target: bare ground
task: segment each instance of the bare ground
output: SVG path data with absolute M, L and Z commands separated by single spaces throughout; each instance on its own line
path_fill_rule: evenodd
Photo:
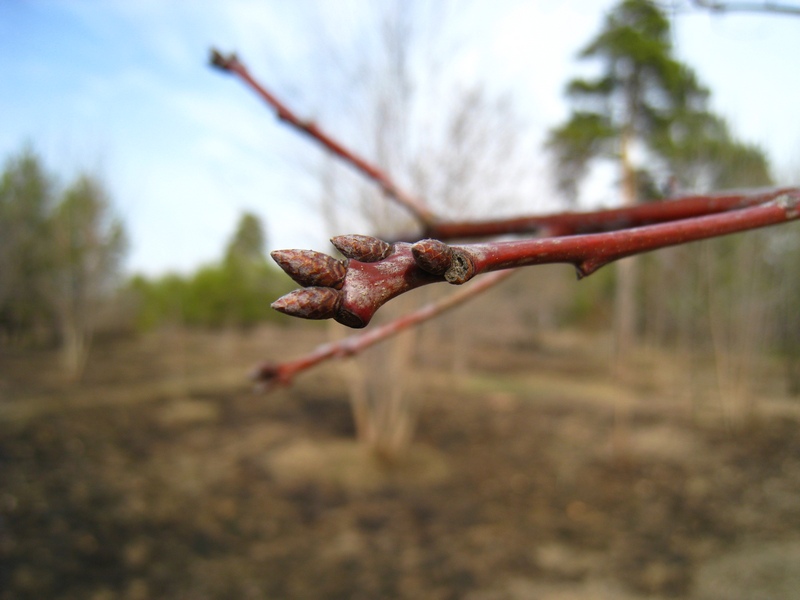
M 689 387 L 680 361 L 645 352 L 631 369 L 611 375 L 605 341 L 580 334 L 542 335 L 532 342 L 492 347 L 485 339 L 466 372 L 456 374 L 430 360 L 415 370 L 413 390 L 420 410 L 416 441 L 403 460 L 385 465 L 356 444 L 347 398 L 334 366 L 302 377 L 294 387 L 263 396 L 252 392 L 243 376 L 261 355 L 292 356 L 322 340 L 322 330 L 268 328 L 249 335 L 171 332 L 98 346 L 83 384 L 63 386 L 49 354 L 1 356 L 0 373 L 0 599 L 413 598 L 486 600 L 691 598 L 697 600 L 796 597 L 800 584 L 800 438 L 797 434 L 799 401 L 783 397 L 766 384 L 752 386 L 753 410 L 735 412 L 696 369 Z

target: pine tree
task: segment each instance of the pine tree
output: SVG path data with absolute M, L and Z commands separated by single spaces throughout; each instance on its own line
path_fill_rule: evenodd
M 655 3 L 649 0 L 624 0 L 608 14 L 603 29 L 580 53 L 580 59 L 601 62 L 601 72 L 597 77 L 588 79 L 577 78 L 568 83 L 566 93 L 574 108 L 566 122 L 551 131 L 546 145 L 553 157 L 557 186 L 572 204 L 576 202 L 581 184 L 593 163 L 605 158 L 618 166 L 621 203 L 628 206 L 644 199 L 639 196 L 644 189 L 651 196 L 668 181 L 683 189 L 718 189 L 724 186 L 758 185 L 770 182 L 768 160 L 759 149 L 735 140 L 723 119 L 712 114 L 708 108 L 709 91 L 701 85 L 692 69 L 675 58 L 670 35 L 670 23 Z M 618 263 L 615 317 L 618 349 L 624 355 L 633 343 L 638 323 L 636 260 L 627 259 Z M 646 165 L 636 165 L 632 157 L 634 149 L 644 157 Z

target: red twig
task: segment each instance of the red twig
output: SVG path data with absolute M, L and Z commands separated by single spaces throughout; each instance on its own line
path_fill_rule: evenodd
M 252 377 L 258 381 L 268 385 L 289 385 L 296 375 L 327 360 L 346 358 L 357 354 L 377 343 L 410 327 L 415 326 L 463 303 L 509 277 L 514 271 L 510 270 L 493 273 L 476 281 L 475 283 L 440 300 L 426 305 L 421 308 L 373 329 L 368 332 L 351 336 L 341 341 L 322 344 L 307 354 L 297 359 L 280 363 L 266 363 L 257 368 Z
M 769 200 L 764 203 L 719 213 L 609 232 L 516 241 L 450 246 L 438 240 L 425 240 L 416 244 L 399 243 L 389 246 L 375 239 L 362 236 L 342 236 L 331 240 L 349 260 L 334 267 L 328 255 L 307 251 L 285 250 L 272 253 L 282 268 L 306 288 L 291 292 L 272 303 L 275 309 L 293 316 L 316 319 L 331 318 L 351 327 L 365 327 L 379 308 L 394 297 L 420 286 L 443 281 L 460 285 L 480 273 L 532 265 L 554 263 L 571 263 L 576 267 L 579 277 L 587 276 L 604 265 L 624 257 L 666 247 L 800 219 L 800 188 L 783 189 L 779 195 L 765 195 Z M 380 255 L 373 252 L 376 246 L 385 249 Z
M 358 314 L 341 311 L 341 295 L 338 291 L 343 287 L 346 270 L 344 264 L 330 257 L 310 251 L 275 251 L 273 256 L 298 283 L 306 287 L 299 302 L 290 295 L 276 302 L 290 312 L 311 319 L 327 318 L 336 313 L 340 313 L 339 319 L 354 327 L 363 327 L 371 317 L 364 318 Z M 378 185 L 386 195 L 410 210 L 425 228 L 433 227 L 436 222 L 434 215 L 420 200 L 405 192 L 390 179 L 388 175 L 335 140 L 312 122 L 301 120 L 285 105 L 256 81 L 233 53 L 226 57 L 212 49 L 212 64 L 221 69 L 238 75 L 275 110 L 278 118 L 303 132 L 354 167 Z M 509 275 L 498 273 L 443 300 L 426 306 L 387 324 L 365 335 L 355 337 L 336 344 L 326 344 L 297 360 L 275 365 L 264 365 L 258 369 L 256 376 L 261 381 L 288 383 L 295 374 L 331 358 L 352 355 L 404 329 L 430 319 L 505 279 Z M 337 238 L 340 251 L 367 264 L 387 259 L 390 253 L 395 253 L 394 262 L 401 256 L 393 246 L 374 238 L 354 235 Z M 393 290 L 400 294 L 404 289 L 388 285 L 383 288 L 384 302 L 393 297 Z M 422 271 L 415 285 L 429 282 L 430 275 Z M 389 261 L 375 271 L 386 273 Z M 412 285 L 413 277 L 405 281 L 405 286 Z M 391 277 L 383 279 L 384 283 L 391 284 Z M 381 279 L 373 274 L 373 280 Z
M 702 216 L 765 203 L 789 192 L 791 188 L 774 189 L 705 195 L 696 195 L 614 209 L 582 212 L 566 212 L 549 215 L 530 216 L 496 220 L 434 223 L 425 230 L 425 236 L 442 240 L 489 237 L 512 234 L 534 233 L 543 231 L 552 236 L 597 233 Z
M 410 210 L 420 222 L 426 235 L 433 238 L 412 244 L 402 243 L 391 244 L 364 236 L 341 236 L 333 242 L 347 258 L 345 263 L 313 251 L 289 250 L 273 252 L 274 259 L 303 287 L 273 302 L 273 308 L 291 315 L 313 319 L 333 318 L 349 327 L 366 327 L 379 307 L 400 294 L 420 286 L 441 281 L 460 284 L 481 273 L 537 264 L 566 262 L 575 265 L 580 278 L 590 274 L 602 266 L 623 257 L 673 245 L 794 220 L 800 216 L 800 190 L 792 188 L 761 192 L 687 197 L 670 201 L 602 211 L 559 214 L 477 222 L 440 222 L 423 203 L 394 184 L 388 175 L 329 136 L 314 123 L 302 120 L 252 77 L 234 53 L 226 57 L 212 50 L 212 65 L 239 76 L 275 110 L 279 119 L 302 131 L 376 183 L 388 197 Z M 262 365 L 256 376 L 263 381 L 286 383 L 298 372 L 331 358 L 351 355 L 403 329 L 430 318 L 504 279 L 506 273 L 492 275 L 447 299 L 421 309 L 365 334 L 334 344 L 325 344 L 306 356 L 280 365 Z M 456 246 L 450 246 L 439 240 L 496 236 L 544 231 L 550 238 Z
M 653 250 L 782 223 L 800 218 L 800 188 L 784 192 L 769 202 L 726 212 L 604 233 L 472 245 L 454 249 L 455 254 L 452 267 L 445 275 L 450 283 L 461 283 L 480 273 L 509 268 L 550 263 L 570 263 L 576 266 L 579 277 L 587 276 L 609 263 L 625 257 Z
M 318 127 L 314 122 L 301 119 L 275 96 L 256 81 L 235 54 L 224 56 L 216 50 L 212 49 L 211 64 L 227 72 L 236 74 L 247 84 L 269 105 L 274 109 L 278 118 L 303 132 L 351 165 L 378 185 L 386 195 L 409 210 L 425 227 L 433 225 L 435 221 L 434 215 L 421 201 L 397 186 L 383 171 L 337 141 Z

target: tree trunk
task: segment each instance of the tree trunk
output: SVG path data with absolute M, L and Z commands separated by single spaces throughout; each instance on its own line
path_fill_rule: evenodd
M 636 331 L 638 320 L 638 308 L 636 298 L 639 258 L 634 256 L 618 261 L 616 265 L 616 284 L 614 314 L 614 324 L 617 377 L 627 383 L 630 379 L 629 362 L 636 339 Z M 630 157 L 630 148 L 633 138 L 633 125 L 629 122 L 623 130 L 620 143 L 621 188 L 623 205 L 630 206 L 637 203 L 636 176 Z M 630 451 L 630 407 L 626 401 L 619 399 L 614 404 L 614 423 L 611 435 L 611 445 L 614 458 L 619 461 L 627 461 Z
M 400 459 L 412 442 L 417 416 L 416 397 L 414 393 L 412 372 L 415 350 L 418 346 L 418 330 L 412 329 L 397 335 L 391 342 L 382 345 L 366 355 L 349 360 L 345 372 L 357 439 L 363 443 L 384 463 L 391 464 Z M 410 301 L 398 303 L 394 308 L 399 315 L 409 312 Z M 337 326 L 336 335 L 341 335 L 341 328 Z
M 68 381 L 73 382 L 78 381 L 82 376 L 88 356 L 90 341 L 89 335 L 79 327 L 75 322 L 65 323 L 62 327 L 62 342 L 61 351 L 62 363 L 64 375 Z
M 638 260 L 636 256 L 617 261 L 617 280 L 615 300 L 615 319 L 614 326 L 617 358 L 623 360 L 630 355 L 632 347 L 635 343 L 638 318 L 638 308 L 636 300 L 636 293 L 638 277 Z M 636 174 L 630 159 L 630 145 L 633 137 L 631 126 L 625 128 L 621 138 L 620 147 L 620 155 L 622 186 L 622 199 L 625 206 L 635 205 L 637 201 Z

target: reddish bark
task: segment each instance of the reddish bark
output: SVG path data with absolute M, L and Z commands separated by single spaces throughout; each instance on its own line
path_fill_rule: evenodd
M 415 326 L 463 303 L 509 277 L 515 271 L 502 271 L 490 274 L 449 296 L 361 334 L 357 334 L 340 341 L 322 344 L 307 354 L 294 360 L 278 363 L 264 363 L 253 372 L 254 379 L 268 386 L 290 384 L 296 375 L 327 360 L 353 356 L 405 329 Z
M 238 76 L 248 85 L 270 106 L 274 109 L 278 118 L 306 134 L 362 173 L 379 186 L 386 195 L 412 212 L 419 221 L 426 226 L 435 223 L 434 214 L 419 200 L 396 185 L 386 173 L 337 141 L 311 121 L 301 119 L 273 94 L 256 81 L 234 53 L 224 56 L 216 50 L 212 50 L 211 65 Z
M 662 248 L 777 224 L 800 218 L 800 187 L 761 195 L 762 203 L 721 213 L 602 233 L 453 246 L 449 246 L 437 240 L 424 240 L 414 245 L 400 242 L 391 246 L 387 258 L 368 263 L 351 259 L 345 264 L 346 272 L 341 288 L 324 297 L 326 314 L 351 327 L 365 327 L 381 306 L 396 296 L 426 284 L 445 281 L 455 284 L 461 284 L 481 273 L 525 266 L 553 263 L 571 263 L 576 267 L 579 277 L 587 276 L 603 266 L 621 258 Z M 329 288 L 307 288 L 308 296 L 304 304 L 295 306 L 297 298 L 303 291 L 293 292 L 289 303 L 280 298 L 274 306 L 287 314 L 305 318 L 311 311 L 319 319 L 323 311 L 313 311 L 313 295 L 320 294 L 316 290 Z M 284 258 L 295 252 L 301 257 L 305 251 L 279 251 Z M 284 260 L 283 266 L 292 264 L 292 260 Z M 379 245 L 379 239 L 370 244 Z
M 764 196 L 773 199 L 764 203 L 722 213 L 604 233 L 471 245 L 456 249 L 457 258 L 467 264 L 462 268 L 459 264 L 446 275 L 450 283 L 461 283 L 480 273 L 501 269 L 549 263 L 572 263 L 576 267 L 579 277 L 587 276 L 606 264 L 625 257 L 657 249 L 764 227 L 797 219 L 800 215 L 800 189 L 782 190 L 777 197 L 771 194 Z
M 392 245 L 390 254 L 384 259 L 374 262 L 364 262 L 349 258 L 346 264 L 346 274 L 340 290 L 329 288 L 310 287 L 292 292 L 273 303 L 273 307 L 286 314 L 303 318 L 332 318 L 343 324 L 353 328 L 360 328 L 367 325 L 379 307 L 398 295 L 427 284 L 442 281 L 442 276 L 429 273 L 416 264 L 409 244 L 403 242 Z M 315 316 L 323 314 L 314 310 L 314 317 L 306 316 L 312 309 L 316 297 L 321 289 L 334 291 L 337 295 L 336 302 L 331 294 L 320 298 L 325 302 L 325 309 L 331 313 L 327 316 Z M 297 250 L 278 250 L 285 257 L 296 251 L 299 255 L 305 251 Z M 280 265 L 285 269 L 295 261 L 291 259 Z M 291 271 L 287 270 L 288 275 L 293 276 Z
M 551 236 L 597 233 L 697 217 L 762 204 L 792 190 L 792 187 L 775 189 L 704 195 L 691 195 L 670 200 L 646 203 L 614 209 L 582 212 L 565 212 L 548 215 L 530 216 L 496 220 L 453 222 L 437 222 L 425 229 L 425 236 L 442 240 L 493 237 L 502 235 L 544 232 Z
M 460 284 L 480 273 L 531 265 L 560 262 L 572 263 L 582 277 L 619 258 L 670 246 L 789 221 L 800 218 L 800 189 L 788 188 L 754 192 L 691 196 L 674 200 L 607 210 L 471 222 L 441 222 L 424 203 L 399 188 L 388 175 L 331 137 L 312 122 L 302 120 L 251 76 L 235 54 L 224 56 L 212 50 L 212 65 L 238 76 L 275 110 L 279 119 L 303 132 L 375 182 L 388 197 L 409 209 L 420 222 L 428 239 L 412 245 L 404 243 L 391 244 L 368 236 L 348 235 L 331 240 L 347 259 L 344 263 L 317 252 L 298 250 L 274 251 L 273 257 L 304 289 L 296 290 L 272 303 L 274 308 L 289 315 L 313 319 L 333 318 L 350 327 L 365 327 L 381 305 L 400 294 L 425 284 L 443 281 Z M 497 273 L 437 304 L 426 307 L 365 334 L 331 345 L 324 345 L 301 359 L 279 365 L 263 365 L 256 378 L 287 384 L 296 373 L 329 358 L 353 354 L 409 326 L 432 317 L 503 279 L 506 273 Z M 537 239 L 456 246 L 448 246 L 443 240 L 535 233 L 551 236 Z

